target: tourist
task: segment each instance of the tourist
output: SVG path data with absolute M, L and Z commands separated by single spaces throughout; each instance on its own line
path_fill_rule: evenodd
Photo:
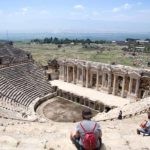
M 119 120 L 122 120 L 122 111 L 120 110 L 118 117 Z
M 101 144 L 101 140 L 102 134 L 101 129 L 99 124 L 94 121 L 91 120 L 92 116 L 92 113 L 90 109 L 87 108 L 82 111 L 82 116 L 83 120 L 77 124 L 77 125 L 75 130 L 76 131 L 71 133 L 70 138 L 71 140 L 78 150 L 100 150 Z M 89 142 L 90 141 L 92 142 Z M 91 143 L 93 144 L 90 144 Z
M 150 135 L 150 112 L 148 112 L 148 120 L 146 120 L 142 123 L 141 124 L 139 129 L 137 129 L 137 134 L 143 133 L 143 135 Z

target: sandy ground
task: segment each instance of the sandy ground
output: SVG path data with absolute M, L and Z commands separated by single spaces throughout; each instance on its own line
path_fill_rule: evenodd
M 99 91 L 97 91 L 93 89 L 82 87 L 81 86 L 70 83 L 65 82 L 60 80 L 54 80 L 49 82 L 53 85 L 51 86 L 58 86 L 58 88 L 63 90 L 66 91 L 74 93 L 81 96 L 87 97 L 92 100 L 94 101 L 98 101 L 102 102 L 107 105 L 112 106 L 122 106 L 129 103 L 129 99 L 120 97 L 119 96 L 115 96 L 111 94 L 110 95 L 106 93 L 103 93 Z
M 56 98 L 53 98 L 49 100 L 45 103 L 44 103 L 38 107 L 37 113 L 40 114 L 42 113 L 44 116 L 45 117 L 51 120 L 58 122 L 74 122 L 81 121 L 82 119 L 81 113 L 82 111 L 85 107 L 83 107 L 83 106 L 76 103 L 74 103 L 59 97 L 54 97 Z M 93 115 L 94 116 L 99 112 L 97 112 L 93 110 L 92 109 Z

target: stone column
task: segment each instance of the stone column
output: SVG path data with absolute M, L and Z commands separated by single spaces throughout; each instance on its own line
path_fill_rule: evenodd
M 105 87 L 105 75 L 107 74 L 103 73 L 102 76 L 102 87 Z
M 136 86 L 135 93 L 136 97 L 138 97 L 138 93 L 139 89 L 140 81 L 138 78 L 136 81 Z
M 82 67 L 82 85 L 84 88 L 84 67 Z
M 99 90 L 99 70 L 97 70 L 97 74 L 96 81 L 96 89 Z
M 112 76 L 110 72 L 108 75 L 108 92 L 110 95 L 112 91 L 111 86 L 111 81 L 112 83 L 111 79 L 112 81 Z
M 63 69 L 63 66 L 61 65 L 59 69 L 59 80 L 63 79 L 63 71 L 62 73 Z
M 63 64 L 61 68 L 62 70 L 61 79 L 64 80 L 64 74 L 65 66 Z
M 76 84 L 75 73 L 75 66 L 73 66 L 73 83 Z
M 63 69 L 62 76 L 62 80 L 64 80 L 64 66 L 63 64 L 62 69 Z
M 116 95 L 116 87 L 117 77 L 114 73 L 114 77 L 113 88 L 113 95 Z
M 131 94 L 132 90 L 133 78 L 130 77 L 129 88 L 129 94 Z
M 79 81 L 79 69 L 77 65 L 77 84 Z
M 88 89 L 89 85 L 89 68 L 86 68 L 86 86 Z
M 69 66 L 67 66 L 67 82 L 69 82 Z
M 125 90 L 124 92 L 125 88 L 125 76 L 123 76 L 122 86 L 121 97 L 124 97 L 124 94 Z
M 62 71 L 63 68 L 62 65 L 60 65 L 59 70 L 59 80 L 61 80 L 63 76 Z M 45 75 L 46 75 L 46 74 L 45 73 Z
M 67 68 L 66 67 L 68 66 L 64 65 L 64 79 L 65 83 L 67 80 L 67 76 L 66 78 L 67 74 L 66 74 Z
M 92 82 L 93 74 L 94 73 L 90 72 L 90 87 L 92 87 Z

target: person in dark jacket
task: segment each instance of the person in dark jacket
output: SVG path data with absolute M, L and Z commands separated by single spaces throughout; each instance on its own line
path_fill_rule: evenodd
M 122 120 L 122 111 L 120 110 L 118 117 L 119 120 Z

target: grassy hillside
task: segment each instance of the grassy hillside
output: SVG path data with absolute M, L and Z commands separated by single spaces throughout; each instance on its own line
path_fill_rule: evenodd
M 150 61 L 150 54 L 138 54 L 135 56 L 133 56 L 130 54 L 123 53 L 122 48 L 123 47 L 111 44 L 108 44 L 98 45 L 99 48 L 85 48 L 80 44 L 74 45 L 68 44 L 70 45 L 63 45 L 60 47 L 57 46 L 59 45 L 49 44 L 35 44 L 19 43 L 15 43 L 15 47 L 17 47 L 23 49 L 23 50 L 31 52 L 35 60 L 43 65 L 46 65 L 48 60 L 54 58 L 73 58 L 87 60 L 99 62 L 109 63 L 116 62 L 114 63 L 125 65 L 132 66 L 137 63 L 136 67 L 146 66 L 148 61 Z

